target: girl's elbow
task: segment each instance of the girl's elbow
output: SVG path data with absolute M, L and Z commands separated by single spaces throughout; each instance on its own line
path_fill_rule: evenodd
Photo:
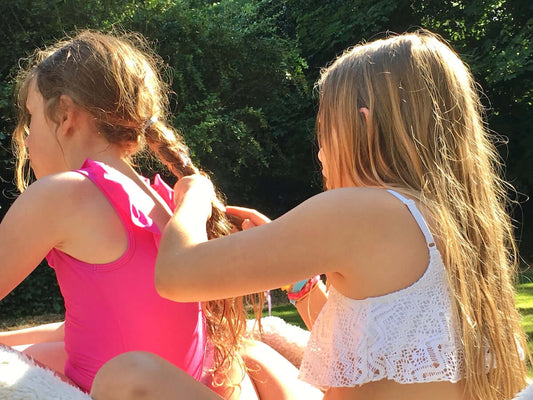
M 156 265 L 154 275 L 154 282 L 157 293 L 162 297 L 166 299 L 178 302 L 186 302 L 191 300 L 187 296 L 187 281 L 182 277 L 178 279 L 175 273 L 175 268 L 170 269 L 166 268 L 164 264 L 160 262 L 156 262 Z
M 154 282 L 156 290 L 160 296 L 167 299 L 174 300 L 172 297 L 172 281 L 169 276 L 163 265 L 162 266 L 158 259 L 156 263 L 154 275 Z

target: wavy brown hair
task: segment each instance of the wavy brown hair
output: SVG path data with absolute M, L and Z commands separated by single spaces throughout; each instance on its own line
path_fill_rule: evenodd
M 500 177 L 502 165 L 494 144 L 496 138 L 489 132 L 483 121 L 483 111 L 475 83 L 468 68 L 442 39 L 426 31 L 419 31 L 359 45 L 348 50 L 323 72 L 318 83 L 320 102 L 317 124 L 318 141 L 326 157 L 326 189 L 348 186 L 371 186 L 398 189 L 415 197 L 426 207 L 434 223 L 435 236 L 441 240 L 443 255 L 459 321 L 466 386 L 472 398 L 486 400 L 509 399 L 526 385 L 525 359 L 529 356 L 525 336 L 514 301 L 514 285 L 517 257 L 511 221 L 506 209 L 508 202 L 507 191 L 513 189 Z M 362 106 L 368 108 L 368 121 L 361 110 Z
M 69 95 L 75 103 L 94 115 L 98 131 L 111 143 L 122 146 L 130 158 L 146 146 L 177 178 L 201 172 L 192 162 L 188 148 L 179 132 L 167 123 L 169 88 L 160 75 L 163 63 L 151 50 L 145 39 L 137 34 L 105 34 L 93 31 L 83 31 L 78 34 L 43 50 L 37 50 L 26 68 L 19 74 L 17 87 L 18 123 L 13 134 L 13 144 L 17 158 L 16 175 L 18 188 L 22 191 L 27 185 L 29 168 L 24 140 L 27 134 L 28 116 L 25 104 L 31 82 L 35 82 L 45 101 L 47 116 L 53 121 L 60 95 Z M 203 311 L 206 318 L 208 338 L 215 347 L 213 373 L 217 384 L 223 383 L 232 361 L 239 358 L 237 351 L 246 327 L 246 313 L 243 297 L 203 302 Z M 209 239 L 229 234 L 232 228 L 221 206 L 223 202 L 219 195 L 219 204 L 213 206 L 212 215 L 206 226 Z M 263 305 L 263 294 L 256 294 L 251 302 L 258 311 Z

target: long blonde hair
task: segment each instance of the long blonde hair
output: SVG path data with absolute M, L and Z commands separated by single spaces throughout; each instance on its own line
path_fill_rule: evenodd
M 122 146 L 131 157 L 147 144 L 154 155 L 178 178 L 201 172 L 193 163 L 189 155 L 189 150 L 180 134 L 167 123 L 168 103 L 168 87 L 159 74 L 162 63 L 140 35 L 132 34 L 115 35 L 83 30 L 74 37 L 58 43 L 44 50 L 37 50 L 27 69 L 22 70 L 18 77 L 17 98 L 19 113 L 18 123 L 13 134 L 13 143 L 17 159 L 16 175 L 18 187 L 22 191 L 27 185 L 28 168 L 27 153 L 24 141 L 27 134 L 28 116 L 25 104 L 30 84 L 34 81 L 45 101 L 47 116 L 53 121 L 60 96 L 66 94 L 95 117 L 98 130 L 109 142 Z M 208 337 L 215 347 L 215 362 L 216 382 L 221 384 L 229 369 L 231 361 L 239 356 L 237 351 L 246 328 L 247 313 L 243 303 L 243 297 L 207 302 L 202 305 L 207 324 Z M 213 206 L 212 216 L 207 225 L 208 237 L 213 238 L 229 234 L 232 227 L 221 208 Z M 263 294 L 257 294 L 251 301 L 259 311 L 263 302 Z
M 317 121 L 318 140 L 326 159 L 326 189 L 348 186 L 375 186 L 402 189 L 418 199 L 428 210 L 434 221 L 435 234 L 443 245 L 443 256 L 456 306 L 464 352 L 464 366 L 466 387 L 472 397 L 485 400 L 510 398 L 525 386 L 526 378 L 525 356 L 529 354 L 514 301 L 514 285 L 517 257 L 510 218 L 506 210 L 508 184 L 500 177 L 502 165 L 491 136 L 483 121 L 483 112 L 474 81 L 468 68 L 445 42 L 426 30 L 371 42 L 349 49 L 324 71 L 318 83 L 320 103 Z M 361 110 L 362 106 L 368 108 L 368 121 Z

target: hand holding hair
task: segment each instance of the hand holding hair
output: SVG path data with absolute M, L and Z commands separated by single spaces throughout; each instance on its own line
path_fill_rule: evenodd
M 208 178 L 200 174 L 193 174 L 182 178 L 178 180 L 174 187 L 174 202 L 176 205 L 176 213 L 185 208 L 188 215 L 192 214 L 196 216 L 201 217 L 206 221 L 210 219 L 212 214 L 212 207 L 216 207 L 224 211 L 224 207 L 217 198 L 213 185 Z
M 240 229 L 245 230 L 258 226 L 271 222 L 271 219 L 254 209 L 247 208 L 243 207 L 231 206 L 226 206 L 226 213 L 232 222 L 236 219 L 240 220 Z

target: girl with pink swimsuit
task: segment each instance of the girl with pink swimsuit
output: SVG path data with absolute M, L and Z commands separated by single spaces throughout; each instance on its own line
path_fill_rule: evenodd
M 154 266 L 161 233 L 172 214 L 174 207 L 172 190 L 157 176 L 152 184 L 134 170 L 132 157 L 146 145 L 178 178 L 198 172 L 180 135 L 166 123 L 167 89 L 156 70 L 157 60 L 138 37 L 119 37 L 87 31 L 36 53 L 33 64 L 20 74 L 18 90 L 19 121 L 12 137 L 17 151 L 17 183 L 22 192 L 0 224 L 0 300 L 16 287 L 45 257 L 55 270 L 66 307 L 65 322 L 0 334 L 0 342 L 10 346 L 25 345 L 25 353 L 66 377 L 85 391 L 90 391 L 95 374 L 104 363 L 123 352 L 144 351 L 157 354 L 197 379 L 201 379 L 208 335 L 214 348 L 214 370 L 224 374 L 228 372 L 245 325 L 245 315 L 240 301 L 220 300 L 203 304 L 196 302 L 177 303 L 160 297 L 154 286 Z M 221 211 L 214 209 L 215 220 L 209 227 L 212 238 L 229 233 L 231 226 Z M 26 188 L 27 158 L 37 180 Z M 226 312 L 237 316 L 232 325 L 224 324 Z

